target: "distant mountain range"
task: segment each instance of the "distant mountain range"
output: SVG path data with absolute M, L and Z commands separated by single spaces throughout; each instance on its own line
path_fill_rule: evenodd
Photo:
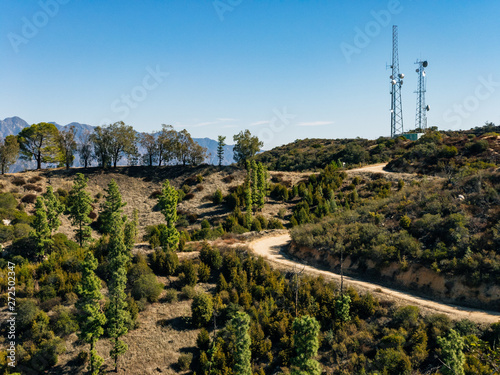
M 26 121 L 17 116 L 0 120 L 0 138 L 2 139 L 9 135 L 16 135 L 24 128 L 30 126 Z M 193 138 L 194 141 L 207 149 L 208 158 L 204 161 L 209 164 L 217 164 L 217 141 L 209 138 Z M 70 123 L 66 125 L 60 125 L 54 122 L 51 122 L 60 130 L 65 130 L 72 126 L 75 128 L 75 136 L 77 143 L 79 143 L 83 134 L 88 131 L 93 132 L 95 127 L 87 124 L 82 124 L 75 122 Z M 33 169 L 37 166 L 34 161 L 17 160 L 19 161 L 11 167 L 9 172 L 17 172 L 29 169 Z M 223 164 L 228 165 L 234 162 L 233 157 L 233 145 L 226 145 L 224 148 L 224 157 Z M 81 166 L 79 156 L 75 154 L 75 160 L 73 166 L 77 167 Z M 127 165 L 127 160 L 123 159 L 117 164 L 122 165 Z M 144 154 L 144 149 L 138 144 L 139 153 Z

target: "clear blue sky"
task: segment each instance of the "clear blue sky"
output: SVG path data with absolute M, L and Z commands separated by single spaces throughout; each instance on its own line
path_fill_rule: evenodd
M 406 75 L 403 94 L 405 129 L 414 129 L 417 77 L 414 63 L 417 58 L 428 59 L 427 82 L 428 124 L 444 129 L 467 129 L 490 121 L 500 123 L 500 2 L 496 1 L 327 1 L 173 0 L 169 1 L 89 0 L 0 0 L 0 118 L 20 116 L 30 123 L 49 121 L 65 124 L 73 121 L 95 125 L 122 120 L 140 131 L 158 131 L 163 123 L 188 129 L 194 137 L 225 135 L 231 144 L 233 135 L 246 128 L 263 139 L 267 148 L 304 138 L 378 137 L 390 135 L 390 81 L 386 63 L 390 63 L 392 24 L 399 25 L 400 69 Z M 370 34 L 362 40 L 358 30 Z M 344 51 L 353 48 L 351 55 Z

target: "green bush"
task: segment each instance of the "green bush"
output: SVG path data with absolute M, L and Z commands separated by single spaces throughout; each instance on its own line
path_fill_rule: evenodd
M 18 223 L 14 225 L 14 230 L 13 234 L 15 239 L 23 238 L 28 236 L 32 229 L 28 224 L 22 223 Z
M 179 268 L 179 277 L 181 281 L 184 285 L 194 286 L 196 283 L 198 278 L 197 275 L 196 268 L 194 264 L 191 260 L 187 260 L 187 261 L 182 262 Z
M 175 289 L 169 288 L 171 289 L 167 289 L 165 297 L 165 301 L 168 303 L 170 303 L 177 302 L 178 298 L 177 292 Z
M 10 225 L 8 226 L 6 226 L 2 224 L 0 224 L 0 242 L 2 243 L 13 240 L 14 238 L 14 227 Z
M 196 293 L 195 289 L 191 286 L 187 285 L 185 285 L 181 290 L 182 293 L 184 298 L 189 299 L 193 299 L 196 294 Z
M 163 285 L 160 283 L 158 283 L 156 276 L 153 274 L 145 274 L 139 276 L 137 280 L 132 284 L 131 292 L 134 299 L 139 300 L 146 298 L 150 302 L 157 302 L 158 298 L 161 293 L 163 289 Z
M 200 282 L 208 282 L 208 281 L 210 277 L 210 267 L 202 262 L 200 262 L 200 263 L 198 266 L 198 278 Z
M 0 208 L 2 209 L 11 210 L 16 208 L 18 203 L 13 194 L 9 193 L 0 193 Z
M 201 328 L 201 329 L 197 337 L 196 344 L 199 349 L 203 351 L 207 351 L 209 349 L 210 343 L 210 337 L 208 332 L 205 328 Z
M 213 308 L 212 299 L 210 295 L 205 293 L 198 293 L 194 298 L 191 306 L 192 316 L 192 320 L 193 324 L 197 327 L 202 327 L 208 324 L 212 317 L 213 312 Z
M 212 199 L 213 203 L 217 205 L 222 203 L 223 199 L 223 197 L 222 193 L 220 189 L 217 189 L 213 195 Z
M 190 353 L 186 353 L 188 354 L 181 354 L 178 359 L 177 364 L 179 368 L 181 371 L 185 371 L 189 370 L 193 357 L 194 356 Z

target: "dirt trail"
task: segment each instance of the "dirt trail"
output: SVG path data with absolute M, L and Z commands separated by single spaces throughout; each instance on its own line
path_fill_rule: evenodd
M 348 170 L 346 172 L 361 172 L 380 173 L 385 173 L 383 174 L 393 173 L 382 169 L 388 164 L 386 163 L 378 163 L 380 164 L 375 164 L 369 165 L 359 168 Z
M 414 305 L 420 308 L 423 313 L 442 313 L 454 320 L 467 319 L 479 323 L 483 323 L 492 324 L 500 321 L 500 313 L 489 311 L 484 311 L 475 309 L 440 303 L 368 282 L 361 281 L 351 277 L 344 276 L 344 284 L 353 286 L 357 290 L 363 292 L 369 291 L 382 300 L 389 300 L 401 305 L 408 304 Z M 316 268 L 291 259 L 281 251 L 290 243 L 292 237 L 287 233 L 285 234 L 281 233 L 271 237 L 266 237 L 255 240 L 248 244 L 255 254 L 263 257 L 281 269 L 290 270 L 296 268 L 313 275 L 321 275 L 326 278 L 340 282 L 340 275 L 329 271 L 320 270 Z

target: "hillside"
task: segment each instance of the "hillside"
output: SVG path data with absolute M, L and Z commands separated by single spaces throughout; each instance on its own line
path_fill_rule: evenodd
M 270 170 L 289 171 L 313 171 L 321 169 L 325 167 L 332 162 L 339 163 L 343 163 L 347 167 L 362 164 L 370 164 L 386 162 L 398 155 L 402 155 L 404 151 L 403 146 L 411 142 L 400 138 L 394 139 L 382 137 L 376 140 L 358 139 L 342 139 L 338 140 L 318 139 L 311 139 L 297 140 L 292 143 L 277 147 L 262 153 L 257 156 L 257 160 L 263 162 Z
M 138 235 L 131 250 L 133 257 L 127 268 L 127 312 L 131 317 L 124 340 L 130 348 L 119 360 L 119 374 L 193 373 L 208 374 L 209 358 L 216 373 L 233 374 L 235 341 L 231 320 L 239 310 L 249 315 L 253 372 L 260 374 L 288 373 L 294 353 L 294 317 L 308 315 L 319 321 L 321 342 L 317 357 L 323 370 L 333 373 L 425 373 L 439 368 L 443 348 L 439 337 L 450 340 L 457 331 L 464 344 L 466 374 L 486 373 L 494 368 L 495 354 L 488 351 L 500 334 L 499 325 L 458 320 L 395 302 L 377 291 L 348 287 L 342 295 L 339 284 L 302 273 L 296 278 L 293 271 L 280 272 L 247 251 L 246 242 L 277 228 L 290 227 L 295 246 L 287 250 L 299 259 L 338 271 L 339 251 L 344 253 L 344 272 L 360 275 L 368 282 L 398 283 L 388 276 L 432 278 L 421 289 L 418 283 L 407 285 L 408 290 L 441 299 L 493 309 L 498 308 L 498 235 L 500 178 L 497 171 L 472 169 L 468 175 L 455 173 L 452 179 L 379 170 L 383 166 L 348 170 L 330 164 L 317 172 L 269 171 L 263 207 L 255 206 L 249 219 L 245 207 L 253 193 L 244 190 L 247 171 L 231 166 L 183 166 L 55 169 L 8 174 L 0 178 L 0 219 L 0 238 L 4 249 L 0 267 L 0 287 L 5 301 L 7 261 L 15 262 L 18 277 L 16 291 L 25 320 L 20 323 L 20 362 L 26 367 L 55 374 L 83 373 L 88 361 L 88 346 L 77 339 L 78 311 L 75 306 L 84 252 L 93 253 L 99 263 L 95 273 L 100 278 L 104 300 L 108 302 L 110 236 L 101 235 L 100 218 L 109 182 L 116 180 L 128 222 L 133 218 L 133 209 L 138 210 Z M 41 258 L 35 256 L 36 243 L 29 233 L 33 224 L 34 200 L 52 186 L 59 201 L 69 207 L 68 195 L 78 172 L 89 178 L 86 190 L 92 199 L 92 244 L 84 251 L 75 243 L 74 227 L 63 213 L 51 251 Z M 179 248 L 175 254 L 161 243 L 165 219 L 159 211 L 157 196 L 166 178 L 179 193 L 177 228 L 181 232 Z M 98 353 L 105 358 L 105 371 L 112 371 L 109 337 L 103 336 L 97 344 Z M 208 318 L 195 309 L 201 298 L 212 302 Z M 333 141 L 328 147 L 352 148 L 343 141 Z M 254 186 L 259 179 L 252 171 L 246 183 Z M 407 141 L 395 140 L 397 150 L 407 147 Z M 443 296 L 431 281 L 441 279 Z M 468 300 L 459 299 L 459 292 L 467 293 Z M 219 189 L 222 200 L 213 199 Z M 484 345 L 473 348 L 472 341 Z M 310 145 L 310 151 L 322 148 Z M 355 140 L 357 147 L 365 141 Z

